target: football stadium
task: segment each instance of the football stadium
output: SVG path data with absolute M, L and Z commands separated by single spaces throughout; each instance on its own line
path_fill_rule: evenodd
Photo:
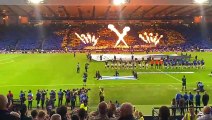
M 0 93 L 0 120 L 145 120 L 212 120 L 212 101 L 210 97 L 212 93 L 212 0 L 0 0 Z

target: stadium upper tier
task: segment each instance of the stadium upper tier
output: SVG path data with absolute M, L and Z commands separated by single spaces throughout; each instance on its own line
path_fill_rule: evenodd
M 154 47 L 152 48 L 169 47 L 176 47 L 187 48 L 191 46 L 202 48 L 211 48 L 212 44 L 211 37 L 212 29 L 211 25 L 207 25 L 207 29 L 202 30 L 202 26 L 194 24 L 189 25 L 177 24 L 179 25 L 165 24 L 161 25 L 157 24 L 146 26 L 139 24 L 114 24 L 110 30 L 108 24 L 87 24 L 73 25 L 53 24 L 55 25 L 41 26 L 28 25 L 14 26 L 1 26 L 0 33 L 0 50 L 33 50 L 37 49 L 44 50 L 60 50 L 65 48 L 80 49 L 97 49 L 122 47 L 123 48 L 131 47 L 139 49 L 147 48 Z M 127 32 L 125 31 L 127 27 L 129 27 Z M 116 31 L 117 29 L 118 33 Z

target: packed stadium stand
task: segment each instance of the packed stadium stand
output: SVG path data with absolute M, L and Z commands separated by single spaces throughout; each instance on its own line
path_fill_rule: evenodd
M 71 35 L 76 32 L 76 28 L 79 33 L 97 33 L 97 36 L 101 36 L 101 34 L 104 30 L 101 29 L 107 27 L 107 25 L 86 25 L 76 26 L 66 27 L 69 25 L 57 25 L 51 24 L 53 25 L 41 26 L 35 26 L 31 25 L 17 26 L 12 25 L 10 26 L 2 26 L 0 33 L 1 35 L 0 42 L 0 46 L 1 50 L 34 50 L 38 49 L 43 50 L 60 50 L 64 47 L 68 47 L 76 49 L 82 49 L 82 46 L 78 45 L 72 47 L 72 46 L 68 44 L 63 47 L 65 37 L 69 34 L 70 37 L 65 41 L 69 43 L 74 40 L 76 36 Z M 209 29 L 207 38 L 202 37 L 201 28 L 197 25 L 191 25 L 187 26 L 183 25 L 173 25 L 167 24 L 163 25 L 157 24 L 153 24 L 153 26 L 148 26 L 136 25 L 130 24 L 132 31 L 129 32 L 129 35 L 134 37 L 131 39 L 126 39 L 126 42 L 130 44 L 132 47 L 140 44 L 144 44 L 136 34 L 140 32 L 145 32 L 149 31 L 152 32 L 156 32 L 164 35 L 163 39 L 157 47 L 159 48 L 167 45 L 167 43 L 169 47 L 181 47 L 182 49 L 191 48 L 191 46 L 195 48 L 199 48 L 206 49 L 211 47 L 211 30 Z M 102 36 L 96 46 L 102 46 L 102 44 L 109 44 L 115 41 L 110 37 L 106 37 Z M 111 34 L 108 30 L 105 34 Z M 212 29 L 211 25 L 207 26 Z M 133 43 L 129 40 L 134 40 Z M 66 33 L 67 30 L 69 33 Z

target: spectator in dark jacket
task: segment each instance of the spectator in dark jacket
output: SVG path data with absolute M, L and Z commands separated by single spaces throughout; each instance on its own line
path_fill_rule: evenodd
M 7 108 L 8 101 L 6 97 L 2 95 L 0 95 L 0 119 L 3 120 L 17 120 L 17 118 L 15 116 L 11 115 Z
M 32 118 L 27 116 L 27 107 L 24 103 L 21 107 L 20 111 L 21 115 L 21 120 L 32 120 Z
M 61 119 L 63 120 L 67 120 L 67 115 L 66 117 L 67 111 L 67 107 L 63 106 L 60 106 L 62 107 L 57 108 L 57 112 L 60 116 L 61 114 Z

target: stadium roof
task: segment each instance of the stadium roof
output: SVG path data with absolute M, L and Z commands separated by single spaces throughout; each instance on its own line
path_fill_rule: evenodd
M 118 6 L 113 5 L 110 0 L 49 0 L 39 5 L 27 4 L 26 0 L 0 0 L 0 10 L 1 16 L 26 16 L 31 19 L 35 19 L 37 14 L 40 13 L 40 18 L 50 20 L 176 20 L 183 19 L 192 18 L 196 16 L 212 16 L 212 8 L 211 3 L 200 5 L 193 2 L 193 0 L 141 0 L 130 0 L 129 3 Z

